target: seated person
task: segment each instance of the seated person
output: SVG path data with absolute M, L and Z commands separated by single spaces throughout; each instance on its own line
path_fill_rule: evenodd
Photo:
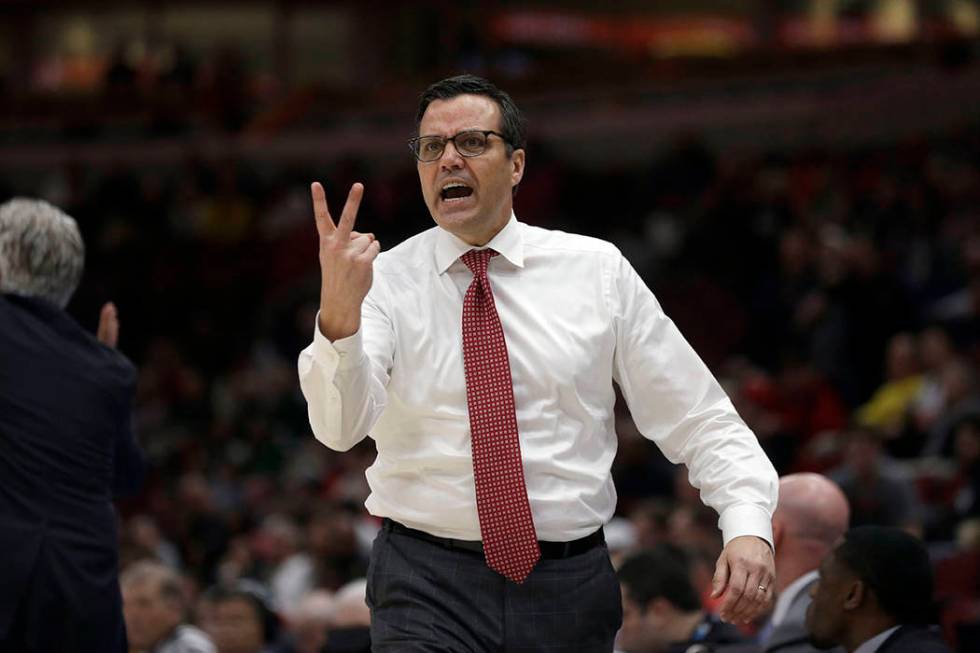
M 933 620 L 933 577 L 927 551 L 919 540 L 897 527 L 863 526 L 848 531 L 841 542 L 821 563 L 819 580 L 811 589 L 812 602 L 807 612 L 806 625 L 815 646 L 826 649 L 839 644 L 849 653 L 946 653 L 950 651 L 937 630 L 928 627 Z
M 625 653 L 685 653 L 689 651 L 708 651 L 719 650 L 715 645 L 743 642 L 744 638 L 734 626 L 721 622 L 718 616 L 703 611 L 698 592 L 691 581 L 689 560 L 681 550 L 669 544 L 660 544 L 653 548 L 627 557 L 618 571 L 623 603 L 623 625 L 617 636 L 617 647 Z
M 187 609 L 186 598 L 179 573 L 158 562 L 143 560 L 134 563 L 125 569 L 120 579 L 123 601 L 123 610 L 131 653 L 215 653 L 216 648 L 203 632 L 185 622 Z

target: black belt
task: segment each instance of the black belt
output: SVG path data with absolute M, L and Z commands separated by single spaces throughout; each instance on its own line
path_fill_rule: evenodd
M 384 518 L 382 528 L 386 531 L 400 534 L 433 543 L 448 549 L 467 551 L 483 555 L 483 546 L 480 540 L 459 540 L 435 536 L 426 532 L 411 528 L 388 518 Z M 601 528 L 595 532 L 577 540 L 566 542 L 538 541 L 542 559 L 558 559 L 570 557 L 584 553 L 605 542 L 603 529 Z

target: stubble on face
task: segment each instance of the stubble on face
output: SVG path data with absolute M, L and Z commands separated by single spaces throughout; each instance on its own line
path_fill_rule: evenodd
M 490 135 L 485 153 L 474 157 L 462 157 L 451 143 L 447 143 L 441 159 L 428 163 L 419 162 L 417 167 L 423 196 L 433 218 L 438 225 L 472 245 L 483 246 L 505 226 L 512 212 L 512 190 L 523 174 L 524 150 L 516 150 L 508 157 L 505 142 L 498 136 Z M 467 130 L 486 130 L 501 131 L 501 114 L 498 104 L 487 96 L 461 95 L 447 100 L 435 100 L 427 107 L 419 127 L 419 135 L 436 135 L 448 138 Z M 462 197 L 448 197 L 445 190 L 450 184 L 466 188 Z

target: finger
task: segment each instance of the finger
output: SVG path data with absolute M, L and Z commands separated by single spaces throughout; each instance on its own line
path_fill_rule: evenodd
M 97 339 L 103 344 L 110 347 L 115 348 L 118 341 L 119 324 L 116 306 L 112 302 L 108 302 L 101 308 L 97 333 Z
M 772 602 L 774 595 L 774 584 L 775 578 L 772 570 L 766 563 L 752 565 L 747 574 L 746 597 L 752 600 L 747 607 L 750 613 L 745 618 L 751 619 L 766 608 Z
M 734 622 L 741 614 L 743 598 L 745 594 L 747 576 L 739 567 L 733 565 L 730 572 L 730 575 L 725 592 L 724 599 L 719 611 L 723 619 L 730 622 Z
M 726 555 L 723 552 L 717 561 L 714 575 L 712 579 L 712 590 L 711 597 L 716 598 L 723 593 L 727 585 L 729 577 L 729 567 Z
M 355 230 L 351 232 L 350 236 L 350 240 L 353 240 L 358 237 L 363 236 L 367 237 L 370 239 L 374 240 L 376 236 L 372 233 L 362 233 Z
M 376 241 L 364 235 L 358 237 L 350 240 L 348 245 L 349 249 L 355 256 L 363 253 L 370 245 Z
M 311 183 L 311 193 L 317 229 L 321 239 L 333 233 L 337 230 L 329 213 L 325 192 L 322 185 L 318 182 Z
M 358 256 L 358 260 L 364 262 L 370 262 L 375 259 L 380 251 L 380 243 L 376 240 L 370 243 L 370 244 L 362 254 Z
M 759 589 L 760 586 L 766 587 L 761 581 L 752 579 L 757 576 L 747 573 L 746 575 L 743 594 L 733 609 L 731 617 L 734 623 L 740 623 L 748 622 L 760 609 L 765 595 L 765 591 Z
M 352 185 L 346 203 L 337 226 L 337 234 L 341 241 L 346 240 L 353 229 L 354 224 L 363 194 L 364 186 L 358 182 Z
M 773 599 L 773 590 L 767 582 L 760 580 L 756 585 L 756 592 L 754 604 L 751 607 L 750 614 L 746 615 L 746 620 L 749 621 L 768 611 Z M 760 586 L 765 589 L 759 589 Z

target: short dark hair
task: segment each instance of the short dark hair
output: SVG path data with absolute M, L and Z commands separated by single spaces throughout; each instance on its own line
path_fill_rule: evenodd
M 933 621 L 934 614 L 932 569 L 927 550 L 920 540 L 898 528 L 872 525 L 866 525 L 849 530 L 834 552 L 835 559 L 860 578 L 874 593 L 882 610 L 901 624 L 927 624 Z
M 272 606 L 272 598 L 268 589 L 259 582 L 248 578 L 242 578 L 229 583 L 220 583 L 212 586 L 204 592 L 203 599 L 213 604 L 226 603 L 234 601 L 243 601 L 251 606 L 262 627 L 264 642 L 269 643 L 274 641 L 278 638 L 280 626 L 279 618 Z
M 623 562 L 617 573 L 618 578 L 628 591 L 630 599 L 644 607 L 656 598 L 664 598 L 679 610 L 686 612 L 700 610 L 702 606 L 690 575 L 690 561 L 687 555 L 678 547 L 662 542 L 653 548 L 632 555 Z
M 475 95 L 487 97 L 496 102 L 500 108 L 501 116 L 500 131 L 503 135 L 509 157 L 515 149 L 524 149 L 526 145 L 526 123 L 523 115 L 510 96 L 488 80 L 474 75 L 466 74 L 443 79 L 431 85 L 421 94 L 416 119 L 416 132 L 430 103 L 435 100 L 448 100 L 461 95 Z

